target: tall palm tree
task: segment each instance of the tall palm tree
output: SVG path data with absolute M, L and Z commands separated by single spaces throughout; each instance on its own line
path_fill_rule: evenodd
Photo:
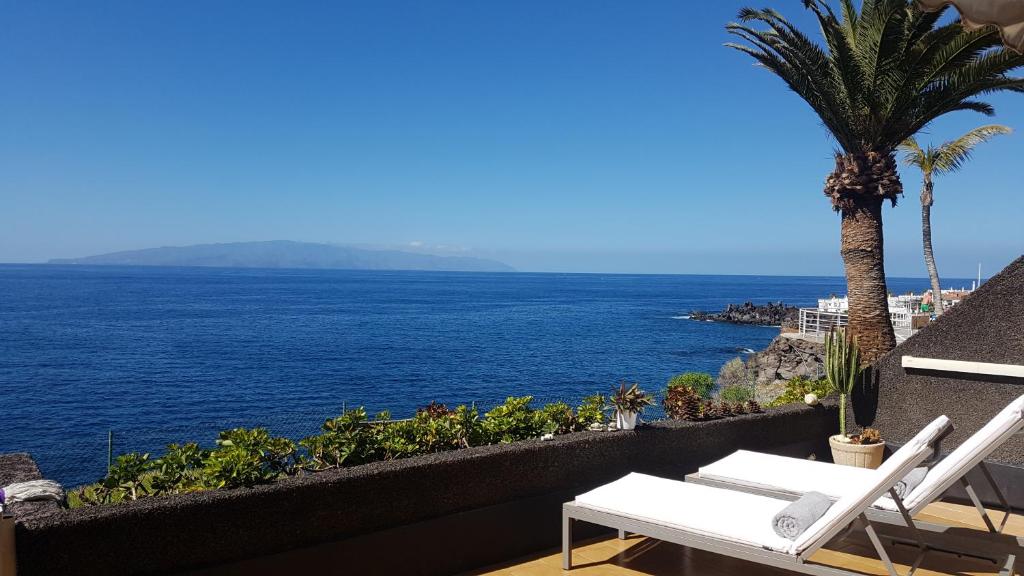
M 900 144 L 899 149 L 905 152 L 904 163 L 919 168 L 923 177 L 923 184 L 920 197 L 922 210 L 922 232 L 924 257 L 930 280 L 936 313 L 940 315 L 943 311 L 940 283 L 932 247 L 930 213 L 934 201 L 933 194 L 933 176 L 946 174 L 959 170 L 970 158 L 974 148 L 1000 134 L 1008 134 L 1013 131 L 1008 127 L 1001 125 L 989 125 L 976 128 L 956 139 L 935 147 L 929 145 L 926 149 L 922 149 L 913 135 Z
M 865 362 L 870 362 L 896 345 L 888 311 L 883 255 L 882 205 L 887 199 L 894 204 L 902 191 L 895 158 L 896 147 L 940 116 L 961 109 L 992 115 L 993 107 L 977 98 L 998 91 L 1024 92 L 1024 79 L 1006 76 L 1008 72 L 1024 64 L 1024 56 L 1003 48 L 997 31 L 987 28 L 969 32 L 958 22 L 939 24 L 943 11 L 925 14 L 910 0 L 864 0 L 859 13 L 852 0 L 839 0 L 839 15 L 823 0 L 802 0 L 817 20 L 824 42 L 815 42 L 773 9 L 742 9 L 727 29 L 745 42 L 726 44 L 753 57 L 759 64 L 777 75 L 813 109 L 837 143 L 834 171 L 826 178 L 824 190 L 841 219 L 840 243 L 848 287 L 850 333 L 858 340 Z

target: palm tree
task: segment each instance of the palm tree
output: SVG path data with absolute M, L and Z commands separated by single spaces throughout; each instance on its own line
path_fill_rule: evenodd
M 803 0 L 804 6 L 816 16 L 824 43 L 815 42 L 773 9 L 741 9 L 738 23 L 729 23 L 727 30 L 745 41 L 726 45 L 746 53 L 776 75 L 811 106 L 838 145 L 834 171 L 826 178 L 824 191 L 841 217 L 840 249 L 844 264 L 850 302 L 849 319 L 851 335 L 858 340 L 865 362 L 870 362 L 896 345 L 888 311 L 883 254 L 882 204 L 889 199 L 894 205 L 902 190 L 895 158 L 896 147 L 937 118 L 953 111 L 970 110 L 991 116 L 995 109 L 977 98 L 999 91 L 1024 92 L 1024 79 L 1006 76 L 1012 70 L 1024 64 L 1024 56 L 1003 48 L 997 30 L 986 28 L 968 32 L 959 22 L 939 23 L 943 11 L 925 14 L 910 0 L 864 0 L 859 13 L 851 0 L 839 0 L 839 15 L 823 0 Z
M 978 145 L 1000 134 L 1008 134 L 1013 131 L 1008 127 L 1001 125 L 989 125 L 976 128 L 956 139 L 935 147 L 929 145 L 927 149 L 922 149 L 913 136 L 901 143 L 899 149 L 905 152 L 904 163 L 920 168 L 923 176 L 923 184 L 920 197 L 922 209 L 922 229 L 924 257 L 930 279 L 936 315 L 943 312 L 940 283 L 932 249 L 930 213 L 933 202 L 933 175 L 941 175 L 957 171 L 968 161 L 974 148 Z

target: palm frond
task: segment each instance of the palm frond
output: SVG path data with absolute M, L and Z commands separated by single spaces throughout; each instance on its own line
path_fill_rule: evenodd
M 914 137 L 910 137 L 902 142 L 897 148 L 904 153 L 903 160 L 905 164 L 915 166 L 923 172 L 927 172 L 931 169 L 928 156 L 925 151 L 920 146 Z
M 803 4 L 816 18 L 823 40 L 815 42 L 775 10 L 743 8 L 739 13 L 740 24 L 729 24 L 726 29 L 742 41 L 726 45 L 747 54 L 778 76 L 809 104 L 846 153 L 874 152 L 888 153 L 940 116 L 962 110 L 992 115 L 994 107 L 980 98 L 993 93 L 1007 91 L 1024 92 L 1024 79 L 1008 75 L 1024 65 L 1024 56 L 1003 48 L 997 32 L 985 28 L 969 32 L 958 22 L 939 24 L 943 12 L 925 13 L 909 0 L 863 0 L 859 12 L 854 0 L 839 0 L 835 11 L 826 0 L 804 0 Z
M 944 143 L 938 147 L 933 169 L 935 174 L 944 174 L 959 170 L 970 158 L 975 147 L 999 135 L 1011 134 L 1012 129 L 1003 125 L 987 125 L 973 129 L 956 139 Z

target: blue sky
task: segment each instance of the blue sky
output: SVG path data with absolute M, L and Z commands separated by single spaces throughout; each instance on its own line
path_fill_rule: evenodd
M 774 274 L 841 274 L 837 223 L 820 186 L 832 165 L 832 143 L 805 104 L 743 55 L 721 47 L 729 39 L 723 28 L 743 2 L 636 2 L 595 0 L 279 2 L 244 1 L 188 3 L 126 0 L 122 2 L 3 2 L 0 6 L 0 262 L 25 262 L 163 245 L 278 239 L 385 246 L 499 258 L 522 270 L 551 271 Z M 1019 130 L 983 147 L 963 173 L 937 180 L 933 224 L 941 273 L 970 278 L 980 260 L 987 275 L 1021 254 L 1024 238 L 1019 166 L 1024 154 L 1024 96 L 991 97 L 999 114 L 994 120 L 965 112 L 938 122 L 923 139 L 945 140 L 981 123 L 1002 122 Z M 889 274 L 922 277 L 918 173 L 903 170 L 906 197 L 898 208 L 885 210 Z M 769 2 L 802 26 L 811 24 L 798 0 Z

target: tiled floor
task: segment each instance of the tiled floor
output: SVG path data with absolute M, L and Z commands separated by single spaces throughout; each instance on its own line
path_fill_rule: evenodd
M 585 576 L 666 575 L 707 576 L 768 576 L 793 574 L 789 572 L 665 542 L 636 536 L 623 540 L 612 538 L 576 543 L 574 550 L 574 569 L 567 573 L 562 571 L 560 550 L 552 550 L 536 556 L 520 559 L 471 573 L 475 576 L 561 576 L 568 574 Z M 843 568 L 865 574 L 884 576 L 887 572 L 864 537 L 847 539 L 840 545 L 819 551 L 811 560 L 815 562 Z M 948 554 L 933 552 L 928 554 L 922 566 L 915 574 L 922 576 L 998 574 L 998 568 L 991 562 L 961 558 Z M 980 518 L 974 508 L 952 504 L 938 503 L 928 507 L 917 519 L 966 528 L 981 525 Z M 901 575 L 906 574 L 917 550 L 904 546 L 889 549 Z M 1007 533 L 1024 535 L 1024 517 L 1014 515 L 1008 524 Z

